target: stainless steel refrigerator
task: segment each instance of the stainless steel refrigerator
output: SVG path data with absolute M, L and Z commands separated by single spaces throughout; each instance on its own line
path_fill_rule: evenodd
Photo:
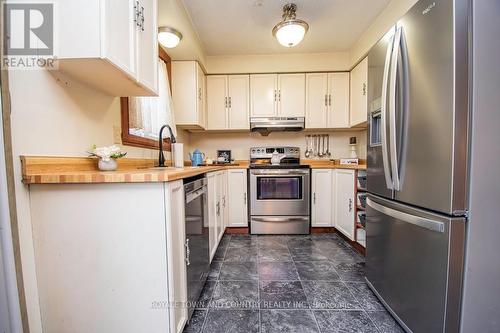
M 468 133 L 468 24 L 469 2 L 464 0 L 421 0 L 415 4 L 373 48 L 368 55 L 368 123 L 367 186 L 368 192 L 366 222 L 366 273 L 368 284 L 407 331 L 418 332 L 455 332 L 459 330 L 467 203 Z

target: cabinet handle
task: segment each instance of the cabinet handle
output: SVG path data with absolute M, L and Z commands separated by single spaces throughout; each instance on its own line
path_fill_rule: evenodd
M 281 99 L 281 90 L 278 90 L 278 100 L 280 103 Z
M 247 202 L 247 194 L 245 191 L 244 196 L 244 203 L 246 206 Z
M 353 205 L 353 201 L 350 197 L 349 202 L 349 212 L 352 212 L 353 207 L 352 203 Z
M 326 93 L 325 96 L 324 100 L 325 106 L 328 106 L 328 96 Z
M 137 27 L 140 27 L 140 23 L 139 22 L 140 16 L 139 5 L 140 5 L 139 1 L 136 1 L 134 5 L 134 9 L 135 13 L 134 17 L 134 21 Z
M 189 239 L 186 239 L 185 245 L 186 253 L 186 259 L 185 257 L 186 265 L 189 266 L 190 264 L 190 254 Z
M 140 26 L 142 31 L 146 30 L 145 29 L 144 27 L 145 25 L 145 20 L 144 11 L 144 7 L 141 7 L 141 22 Z
M 216 207 L 216 215 L 219 216 L 220 216 L 220 202 L 217 202 Z
M 329 94 L 329 99 L 328 97 L 329 101 L 328 104 L 329 102 L 329 106 L 331 106 L 332 105 L 331 100 L 332 102 L 331 94 Z
M 230 98 L 229 96 L 229 108 L 233 107 L 232 106 L 231 96 Z
M 363 83 L 362 90 L 362 95 L 365 96 L 367 91 L 365 90 L 367 90 L 367 86 L 366 83 Z
M 274 100 L 276 103 L 277 99 L 277 90 L 274 90 Z
M 222 202 L 222 205 L 225 209 L 226 205 L 226 200 L 225 195 L 222 200 L 223 204 Z
M 198 99 L 201 100 L 202 98 L 202 93 L 201 88 L 198 88 Z
M 313 203 L 316 204 L 316 193 L 313 193 Z

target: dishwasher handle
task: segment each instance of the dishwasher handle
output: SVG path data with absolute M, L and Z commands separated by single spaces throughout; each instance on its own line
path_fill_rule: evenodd
M 186 205 L 200 196 L 206 193 L 207 193 L 207 185 L 203 185 L 203 186 L 193 191 L 185 193 L 185 199 Z

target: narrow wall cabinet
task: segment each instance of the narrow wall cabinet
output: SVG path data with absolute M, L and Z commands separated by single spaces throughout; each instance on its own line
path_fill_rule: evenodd
M 368 62 L 366 58 L 360 62 L 351 72 L 350 91 L 351 89 L 350 102 L 350 126 L 352 127 L 366 124 L 367 118 L 367 112 L 368 78 Z
M 56 35 L 58 47 L 54 50 L 59 70 L 112 96 L 153 96 L 158 94 L 158 59 L 157 18 L 158 14 L 157 1 L 151 0 L 109 0 L 105 1 L 89 0 L 85 2 L 85 6 L 81 6 L 81 1 L 75 0 L 59 1 L 56 12 L 58 25 L 61 27 Z
M 206 125 L 205 109 L 206 89 L 206 80 L 205 75 L 200 65 L 195 61 L 172 61 L 172 97 L 175 116 L 176 125 L 183 128 L 190 129 L 205 129 Z

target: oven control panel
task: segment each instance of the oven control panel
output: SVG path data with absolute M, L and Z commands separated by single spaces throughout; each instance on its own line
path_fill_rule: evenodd
M 254 147 L 250 149 L 250 159 L 256 159 L 271 158 L 274 151 L 276 151 L 284 157 L 289 158 L 300 158 L 300 147 Z

